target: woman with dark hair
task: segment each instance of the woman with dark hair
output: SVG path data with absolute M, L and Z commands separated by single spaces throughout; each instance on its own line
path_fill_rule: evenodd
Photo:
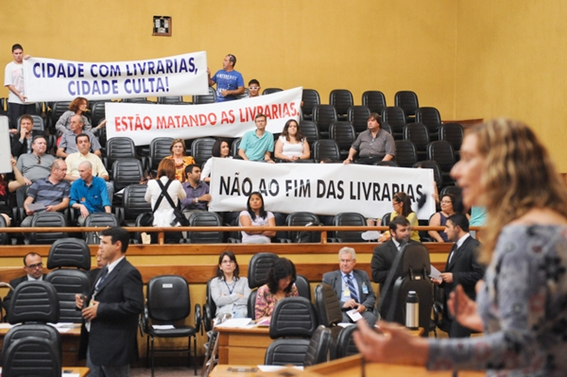
M 248 316 L 247 309 L 247 302 L 251 291 L 249 287 L 247 278 L 243 277 L 239 277 L 239 266 L 236 260 L 234 253 L 230 251 L 223 251 L 219 257 L 219 263 L 217 267 L 217 277 L 211 280 L 210 287 L 210 294 L 217 307 L 216 316 L 228 313 L 232 314 L 232 318 L 245 318 Z
M 302 133 L 296 120 L 290 118 L 286 123 L 276 143 L 274 153 L 275 158 L 286 161 L 306 160 L 310 158 L 310 148 L 307 140 Z
M 239 226 L 276 226 L 275 219 L 273 213 L 265 210 L 263 196 L 258 192 L 252 192 L 248 198 L 247 205 L 247 210 L 242 211 L 239 216 Z M 271 238 L 276 235 L 276 231 L 267 231 L 260 230 L 256 231 L 242 231 L 242 243 L 271 243 Z
M 506 119 L 495 119 L 469 129 L 462 143 L 460 160 L 452 169 L 451 174 L 461 188 L 464 206 L 482 206 L 486 208 L 487 217 L 480 257 L 481 261 L 489 264 L 482 283 L 478 284 L 476 302 L 469 299 L 461 286 L 456 287 L 447 303 L 449 311 L 461 325 L 483 332 L 484 336 L 459 339 L 426 339 L 412 336 L 398 325 L 380 322 L 381 336 L 371 330 L 361 320 L 354 336 L 357 347 L 366 359 L 389 363 L 423 365 L 432 370 L 485 370 L 488 376 L 567 376 L 567 370 L 567 262 L 567 191 L 564 181 L 557 172 L 547 151 L 533 131 L 522 122 Z
M 449 193 L 443 195 L 441 199 L 440 206 L 441 210 L 438 212 L 432 215 L 429 221 L 429 226 L 445 226 L 448 217 L 456 213 L 454 207 L 456 203 L 456 199 L 454 195 Z M 448 242 L 448 238 L 447 234 L 443 231 L 440 232 L 432 230 L 427 232 L 435 241 L 440 242 Z
M 190 165 L 195 164 L 195 162 L 192 156 L 186 156 L 186 148 L 185 143 L 183 139 L 176 138 L 172 142 L 170 149 L 172 155 L 166 157 L 162 160 L 171 160 L 174 162 L 175 174 L 174 178 L 181 182 L 185 182 L 186 178 L 185 172 L 185 168 Z
M 205 182 L 210 183 L 210 177 L 212 164 L 212 157 L 223 158 L 233 158 L 230 155 L 230 147 L 228 141 L 225 139 L 217 139 L 213 145 L 212 150 L 212 156 L 211 158 L 208 159 L 204 165 L 201 174 L 201 179 Z
M 92 127 L 88 118 L 84 115 L 88 110 L 88 100 L 83 97 L 77 97 L 71 102 L 69 106 L 69 110 L 64 112 L 56 123 L 56 127 L 58 136 L 60 136 L 67 131 L 70 130 L 70 124 L 71 118 L 75 115 L 80 115 L 83 122 L 83 131 L 92 131 L 91 129 Z
M 286 258 L 278 258 L 268 272 L 267 278 L 267 283 L 259 288 L 257 294 L 255 304 L 255 317 L 257 322 L 270 318 L 278 301 L 286 297 L 295 297 L 299 295 L 296 287 L 294 283 L 296 279 L 296 271 L 293 262 Z
M 412 211 L 411 202 L 412 197 L 403 192 L 399 192 L 394 194 L 392 203 L 393 209 L 390 216 L 390 221 L 394 219 L 397 216 L 403 216 L 407 218 L 410 223 L 410 228 L 414 228 L 418 225 L 418 221 L 416 213 Z M 415 241 L 420 242 L 419 232 L 412 229 L 410 235 L 410 239 Z M 390 233 L 391 232 L 387 231 L 382 234 L 378 242 L 384 242 L 388 241 L 391 237 Z

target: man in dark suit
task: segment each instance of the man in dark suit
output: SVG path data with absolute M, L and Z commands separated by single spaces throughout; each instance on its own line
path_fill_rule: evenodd
M 386 293 L 383 288 L 398 253 L 405 244 L 409 243 L 410 233 L 410 224 L 406 217 L 402 216 L 396 216 L 389 224 L 389 229 L 391 236 L 390 240 L 379 245 L 374 249 L 371 261 L 371 272 L 373 282 L 380 284 L 380 296 L 385 295 L 380 310 L 381 318 L 385 318 L 389 310 L 393 292 L 393 283 L 401 274 L 400 270 L 394 274 L 390 288 Z
M 89 375 L 110 377 L 129 376 L 130 363 L 136 360 L 138 355 L 137 340 L 137 332 L 138 318 L 143 309 L 144 298 L 142 288 L 143 284 L 139 271 L 125 259 L 129 241 L 129 234 L 125 229 L 118 227 L 112 227 L 101 232 L 101 241 L 99 247 L 103 258 L 107 263 L 96 278 L 96 282 L 87 298 L 85 303 L 80 295 L 76 295 L 76 305 L 82 312 L 84 323 L 81 333 L 82 344 L 85 344 L 83 339 L 88 337 L 87 365 L 90 369 Z M 79 355 L 84 356 L 84 348 Z
M 45 276 L 43 273 L 43 265 L 41 257 L 38 253 L 30 252 L 24 256 L 23 260 L 24 264 L 24 270 L 27 274 L 23 276 L 10 281 L 10 285 L 15 289 L 19 284 L 25 281 L 29 281 L 42 280 Z M 2 304 L 7 314 L 10 303 L 12 295 L 12 291 L 10 290 L 4 299 Z
M 342 305 L 343 311 L 343 322 L 353 322 L 346 312 L 355 309 L 366 321 L 370 326 L 374 325 L 377 319 L 373 312 L 376 297 L 367 273 L 362 270 L 354 270 L 356 263 L 356 254 L 354 249 L 349 247 L 344 247 L 339 252 L 340 270 L 324 273 L 322 282 L 332 286 Z
M 446 224 L 445 232 L 448 236 L 448 240 L 456 243 L 455 244 L 449 255 L 444 272 L 441 275 L 441 279 L 432 278 L 432 281 L 444 288 L 443 322 L 439 327 L 443 330 L 448 332 L 451 338 L 456 338 L 469 337 L 472 331 L 465 327 L 461 326 L 458 322 L 451 319 L 448 313 L 447 306 L 447 300 L 449 295 L 456 286 L 460 284 L 463 288 L 465 292 L 472 300 L 476 300 L 476 292 L 475 288 L 476 284 L 484 275 L 484 268 L 477 262 L 476 253 L 481 244 L 469 234 L 469 222 L 466 216 L 461 213 L 456 213 L 448 218 Z
M 20 131 L 15 134 L 11 137 L 11 152 L 13 157 L 17 159 L 20 155 L 32 152 L 31 146 L 32 138 L 33 122 L 33 118 L 29 115 L 25 114 L 20 117 Z

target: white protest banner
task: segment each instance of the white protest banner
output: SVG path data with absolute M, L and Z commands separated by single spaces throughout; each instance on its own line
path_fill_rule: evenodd
M 7 116 L 0 116 L 0 173 L 5 173 L 12 172 L 11 156 L 10 141 L 9 124 L 9 120 Z
M 401 168 L 350 164 L 283 163 L 272 164 L 214 157 L 212 165 L 210 210 L 217 212 L 228 211 L 240 211 L 246 209 L 247 197 L 254 191 L 260 191 L 264 197 L 265 207 L 268 211 L 288 213 L 296 211 L 307 211 L 322 215 L 335 215 L 341 212 L 357 212 L 369 218 L 378 218 L 392 210 L 392 197 L 397 192 L 405 192 L 414 198 L 412 206 L 417 213 L 419 219 L 428 219 L 435 211 L 435 203 L 431 195 L 434 191 L 434 178 L 432 169 Z M 416 201 L 424 195 L 426 200 L 422 208 L 418 210 Z
M 205 51 L 163 58 L 134 61 L 112 62 L 80 62 L 41 58 L 30 58 L 24 61 L 25 92 L 28 102 L 47 101 L 70 101 L 79 96 L 92 100 L 100 100 L 118 98 L 135 98 L 151 96 L 166 96 L 201 95 L 208 94 L 207 60 Z
M 267 116 L 268 120 L 266 130 L 277 133 L 281 132 L 286 121 L 290 119 L 299 120 L 302 87 L 257 97 L 211 104 L 197 105 L 166 105 L 123 103 L 106 103 L 107 138 L 122 136 L 131 138 L 136 145 L 149 145 L 154 138 L 165 137 L 191 139 L 210 136 L 235 138 L 240 137 L 247 131 L 255 129 L 254 117 L 261 113 Z

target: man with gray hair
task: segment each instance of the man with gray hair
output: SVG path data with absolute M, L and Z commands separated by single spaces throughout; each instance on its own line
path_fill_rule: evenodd
M 71 207 L 77 210 L 78 214 L 78 225 L 83 226 L 86 218 L 90 213 L 102 212 L 111 213 L 111 203 L 109 199 L 106 183 L 103 178 L 93 176 L 92 169 L 92 164 L 88 161 L 82 161 L 79 166 L 79 179 L 75 180 L 71 186 L 71 192 L 70 203 Z
M 364 270 L 355 270 L 356 260 L 356 253 L 354 249 L 349 247 L 343 247 L 338 253 L 340 270 L 324 273 L 322 283 L 332 286 L 341 303 L 343 311 L 343 322 L 353 322 L 353 320 L 345 313 L 354 309 L 362 316 L 370 326 L 374 325 L 377 319 L 373 312 L 376 297 L 368 275 Z

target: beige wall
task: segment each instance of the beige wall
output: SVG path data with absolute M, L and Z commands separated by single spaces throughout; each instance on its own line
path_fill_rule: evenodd
M 348 2 L 343 0 L 202 1 L 190 0 L 131 1 L 117 0 L 3 0 L 0 15 L 0 33 L 3 47 L 0 54 L 0 67 L 11 60 L 9 48 L 15 42 L 23 43 L 27 53 L 35 56 L 86 61 L 105 61 L 143 59 L 206 50 L 212 72 L 220 68 L 222 59 L 229 52 L 238 57 L 236 68 L 243 73 L 245 81 L 256 78 L 266 87 L 288 88 L 298 86 L 317 89 L 326 104 L 329 91 L 335 88 L 348 88 L 353 92 L 357 105 L 364 90 L 376 89 L 385 92 L 389 104 L 393 104 L 394 93 L 399 90 L 413 90 L 418 93 L 421 105 L 438 107 L 444 119 L 485 118 L 505 115 L 523 119 L 535 127 L 551 149 L 562 172 L 567 172 L 566 152 L 567 132 L 559 132 L 565 119 L 565 67 L 567 25 L 561 18 L 565 13 L 567 4 L 560 0 L 537 2 L 502 0 L 356 0 Z M 173 37 L 151 37 L 152 15 L 173 16 Z M 5 88 L 0 95 L 7 96 Z

